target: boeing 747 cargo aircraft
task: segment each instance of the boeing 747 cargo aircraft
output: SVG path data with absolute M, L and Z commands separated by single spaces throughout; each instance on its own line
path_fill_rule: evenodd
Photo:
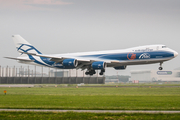
M 92 75 L 96 73 L 96 69 L 102 71 L 98 74 L 103 75 L 106 67 L 112 67 L 117 70 L 124 70 L 129 65 L 136 65 L 147 64 L 160 63 L 159 71 L 160 70 L 162 70 L 162 63 L 166 61 L 170 60 L 178 56 L 177 52 L 169 48 L 164 45 L 153 45 L 141 46 L 132 48 L 116 50 L 99 51 L 89 52 L 70 53 L 66 54 L 43 54 L 32 45 L 24 39 L 19 35 L 13 35 L 12 37 L 14 41 L 17 50 L 20 54 L 20 56 L 15 58 L 13 57 L 4 57 L 7 58 L 17 60 L 18 62 L 36 65 L 40 65 L 53 68 L 66 69 L 77 69 L 86 70 L 85 74 L 88 75 Z

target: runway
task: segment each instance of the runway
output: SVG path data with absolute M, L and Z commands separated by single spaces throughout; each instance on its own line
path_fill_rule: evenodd
M 158 110 L 160 111 L 156 110 L 158 111 L 154 110 L 150 111 L 151 110 L 48 110 L 32 109 L 0 109 L 0 111 L 14 111 L 18 112 L 22 111 L 31 112 L 73 112 L 84 113 L 88 112 L 89 113 L 143 113 L 156 114 L 161 113 L 165 114 L 169 114 L 180 113 L 180 111 L 162 111 Z

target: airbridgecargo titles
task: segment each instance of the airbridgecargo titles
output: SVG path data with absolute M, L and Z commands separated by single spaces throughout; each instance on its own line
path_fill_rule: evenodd
M 147 49 L 143 49 L 135 50 L 135 52 L 148 52 L 146 51 L 150 52 L 148 51 L 153 51 L 153 49 L 145 48 Z
M 117 70 L 124 70 L 129 65 L 151 64 L 156 63 L 160 63 L 159 71 L 160 70 L 162 70 L 162 63 L 166 61 L 170 60 L 178 56 L 178 53 L 164 45 L 153 45 L 141 46 L 132 48 L 116 50 L 99 51 L 89 52 L 70 53 L 66 54 L 43 54 L 32 45 L 24 39 L 19 35 L 13 35 L 12 37 L 14 41 L 17 50 L 20 54 L 20 56 L 18 57 L 4 57 L 7 58 L 17 60 L 18 62 L 28 64 L 38 65 L 55 68 L 64 69 L 77 69 L 86 70 L 85 74 L 88 75 L 92 75 L 96 73 L 96 70 L 101 70 L 100 75 L 103 75 L 105 71 L 105 68 L 110 67 L 112 67 Z

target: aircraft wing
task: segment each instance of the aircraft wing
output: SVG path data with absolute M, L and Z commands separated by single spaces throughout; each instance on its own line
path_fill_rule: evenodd
M 82 70 L 90 68 L 89 67 L 89 65 L 91 65 L 93 61 L 88 59 L 85 59 L 83 58 L 84 59 L 71 57 L 64 56 L 66 57 L 60 57 L 52 55 L 38 54 L 33 53 L 21 52 L 21 53 L 30 55 L 35 56 L 43 57 L 48 58 L 50 58 L 50 61 L 52 61 L 56 63 L 61 63 L 64 61 L 62 60 L 69 59 L 76 59 L 78 62 L 78 67 L 77 65 L 76 69 L 82 69 Z
M 24 54 L 32 55 L 33 56 L 37 56 L 41 57 L 50 58 L 50 61 L 54 61 L 56 63 L 61 63 L 64 61 L 62 60 L 69 59 L 76 59 L 78 62 L 78 67 L 77 65 L 76 69 L 82 69 L 82 70 L 90 68 L 91 64 L 96 61 L 102 61 L 106 62 L 108 68 L 109 67 L 113 67 L 119 65 L 117 64 L 121 65 L 123 64 L 119 61 L 112 61 L 104 59 L 94 59 L 90 58 L 78 57 L 60 56 L 62 57 L 52 55 L 40 54 L 31 53 L 25 52 L 21 52 Z

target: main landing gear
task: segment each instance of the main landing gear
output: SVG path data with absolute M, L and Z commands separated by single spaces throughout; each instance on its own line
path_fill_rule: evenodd
M 91 71 L 86 71 L 85 74 L 88 75 L 93 76 L 91 75 L 96 74 L 96 71 L 94 70 L 89 70 Z
M 161 62 L 160 65 L 159 70 L 163 70 L 162 63 L 164 62 Z
M 99 74 L 99 75 L 103 75 L 105 71 L 105 69 L 102 69 L 100 73 Z
M 90 75 L 91 76 L 97 73 L 96 72 L 95 70 L 89 70 L 85 72 L 86 75 Z M 99 75 L 103 75 L 105 71 L 105 69 L 102 69 L 100 73 L 99 74 Z

